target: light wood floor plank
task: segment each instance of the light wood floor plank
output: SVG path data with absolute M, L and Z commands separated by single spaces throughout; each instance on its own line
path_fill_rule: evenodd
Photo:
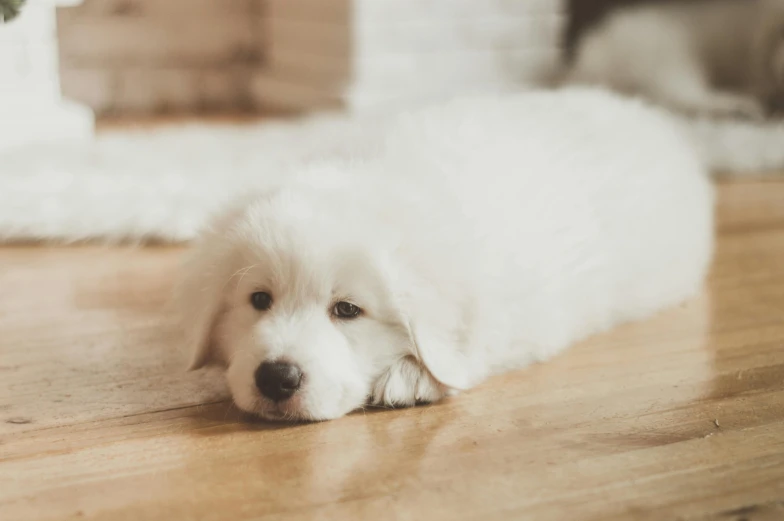
M 164 311 L 183 248 L 0 248 L 0 520 L 242 520 L 367 519 L 608 521 L 612 520 L 757 521 L 784 519 L 784 182 L 722 183 L 719 190 L 719 238 L 716 260 L 707 286 L 700 298 L 640 323 L 629 324 L 582 343 L 550 362 L 496 378 L 463 395 L 433 406 L 397 411 L 366 411 L 332 422 L 284 427 L 250 420 L 232 408 L 220 376 L 212 372 L 186 373 L 171 340 L 172 326 Z

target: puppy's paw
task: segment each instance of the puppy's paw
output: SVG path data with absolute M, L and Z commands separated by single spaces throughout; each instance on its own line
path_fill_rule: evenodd
M 435 402 L 450 394 L 449 389 L 438 382 L 412 357 L 404 357 L 399 360 L 383 373 L 374 384 L 369 403 L 376 406 L 399 407 L 409 407 L 417 404 Z

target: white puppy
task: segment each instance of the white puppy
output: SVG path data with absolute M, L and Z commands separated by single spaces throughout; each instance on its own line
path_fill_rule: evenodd
M 700 287 L 712 253 L 712 186 L 687 141 L 656 110 L 600 92 L 576 90 L 552 93 L 532 93 L 501 99 L 466 99 L 411 113 L 395 122 L 378 152 L 353 161 L 347 157 L 314 161 L 298 174 L 221 216 L 196 247 L 182 287 L 180 304 L 195 369 L 211 361 L 225 366 L 229 386 L 238 407 L 268 419 L 333 419 L 369 403 L 398 407 L 434 401 L 454 391 L 470 388 L 489 376 L 550 357 L 574 341 L 626 320 L 644 317 L 693 295 Z

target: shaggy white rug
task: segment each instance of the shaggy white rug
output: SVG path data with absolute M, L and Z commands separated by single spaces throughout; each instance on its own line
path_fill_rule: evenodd
M 107 242 L 130 241 L 182 242 L 191 239 L 211 212 L 228 200 L 288 174 L 301 161 L 320 155 L 361 151 L 371 153 L 379 141 L 387 116 L 375 116 L 351 120 L 338 116 L 326 116 L 304 120 L 231 126 L 193 125 L 145 130 L 105 132 L 91 142 L 44 144 L 0 150 L 0 241 L 31 241 L 69 242 L 89 239 Z M 682 121 L 713 169 L 734 176 L 752 175 L 784 169 L 784 123 L 758 124 L 735 122 Z

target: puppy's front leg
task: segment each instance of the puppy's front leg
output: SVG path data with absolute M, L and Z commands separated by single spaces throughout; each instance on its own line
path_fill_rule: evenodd
M 372 405 L 392 407 L 409 407 L 418 404 L 435 402 L 450 394 L 450 390 L 435 380 L 427 370 L 411 356 L 407 356 L 398 360 L 380 376 L 373 386 L 372 394 L 369 401 Z

